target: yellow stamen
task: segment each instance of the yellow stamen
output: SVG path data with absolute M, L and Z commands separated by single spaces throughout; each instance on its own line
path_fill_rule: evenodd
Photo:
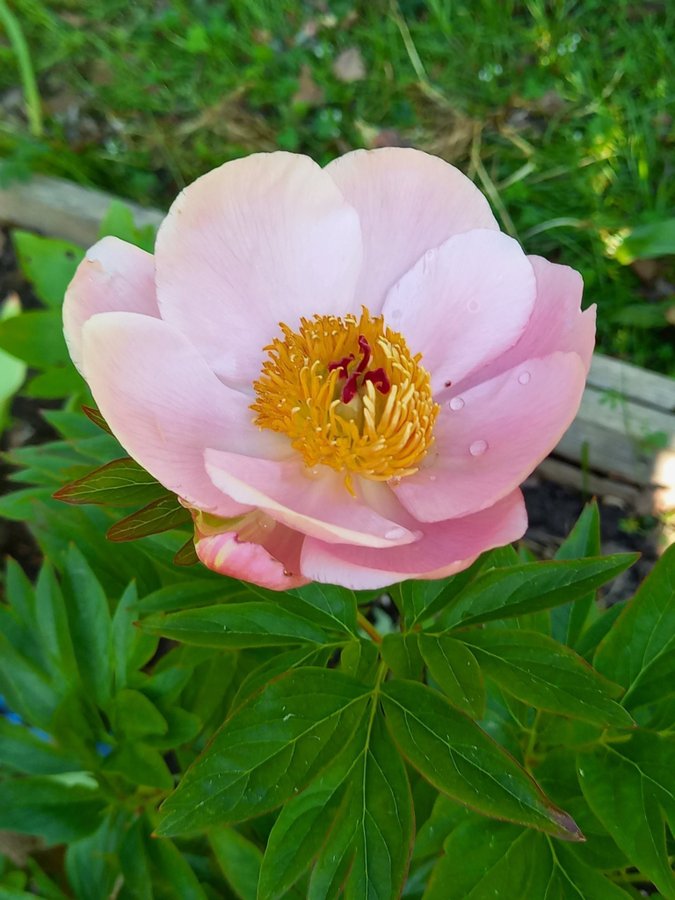
M 251 405 L 258 426 L 287 434 L 309 468 L 322 464 L 345 473 L 346 487 L 353 492 L 351 474 L 378 481 L 400 478 L 415 473 L 433 441 L 433 428 L 439 409 L 432 396 L 429 373 L 420 365 L 421 354 L 412 356 L 403 337 L 386 326 L 382 316 L 374 318 L 364 307 L 360 319 L 352 315 L 342 317 L 317 315 L 312 319 L 302 318 L 297 333 L 282 323 L 283 338 L 277 338 L 267 347 L 268 357 L 254 386 L 258 399 Z

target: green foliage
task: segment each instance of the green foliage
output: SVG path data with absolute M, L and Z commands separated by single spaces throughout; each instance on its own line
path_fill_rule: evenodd
M 114 507 L 163 502 L 164 495 L 127 460 L 101 466 L 119 448 L 100 422 L 66 411 L 47 414 L 64 439 L 11 454 L 46 497 L 29 493 L 35 531 L 50 556 L 33 585 L 13 562 L 6 567 L 6 605 L 0 606 L 0 692 L 7 711 L 0 728 L 0 827 L 68 845 L 64 876 L 75 898 L 107 897 L 120 883 L 128 897 L 347 898 L 529 896 L 632 898 L 636 886 L 654 884 L 664 898 L 675 897 L 671 850 L 675 834 L 673 715 L 675 558 L 669 549 L 630 603 L 605 611 L 595 600 L 596 591 L 632 563 L 633 555 L 599 556 L 597 506 L 588 505 L 554 562 L 523 562 L 512 548 L 487 553 L 467 571 L 443 581 L 404 584 L 389 593 L 398 608 L 381 637 L 365 617 L 378 622 L 379 594 L 312 584 L 281 595 L 195 569 L 170 569 L 172 556 L 187 536 L 175 531 L 143 538 L 135 544 L 97 543 L 101 522 L 119 516 Z M 23 890 L 44 875 L 35 861 L 30 881 L 14 868 L 6 876 Z M 68 475 L 67 505 L 48 496 Z

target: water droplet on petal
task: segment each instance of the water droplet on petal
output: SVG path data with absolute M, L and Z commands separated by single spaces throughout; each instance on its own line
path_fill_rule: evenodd
M 393 309 L 389 314 L 390 318 L 393 319 L 400 319 L 402 314 L 402 313 L 401 309 Z
M 407 529 L 400 527 L 396 527 L 386 531 L 384 537 L 388 540 L 395 540 L 399 539 L 403 537 L 407 534 Z
M 438 478 L 437 477 L 435 474 L 431 474 L 428 476 L 429 480 L 430 481 L 434 481 Z
M 465 406 L 465 402 L 462 398 L 458 397 L 453 397 L 448 404 L 449 408 L 454 411 L 459 411 Z
M 467 305 L 467 307 L 468 311 L 473 312 L 477 312 L 479 309 L 479 305 L 478 301 L 474 300 L 471 300 Z
M 469 451 L 471 455 L 476 457 L 480 456 L 484 454 L 488 448 L 488 445 L 486 441 L 481 439 L 473 442 L 469 447 Z
M 522 385 L 529 383 L 531 376 L 529 372 L 524 371 L 519 374 L 518 378 L 518 382 Z

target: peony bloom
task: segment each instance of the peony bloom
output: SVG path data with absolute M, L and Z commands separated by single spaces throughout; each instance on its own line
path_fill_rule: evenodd
M 466 568 L 481 552 L 521 537 L 527 524 L 520 483 L 557 443 L 578 409 L 594 343 L 594 310 L 580 311 L 582 280 L 575 270 L 525 255 L 516 241 L 501 233 L 484 197 L 462 173 L 439 159 L 409 148 L 351 152 L 322 169 L 307 157 L 280 152 L 231 161 L 199 179 L 179 195 L 159 230 L 154 256 L 108 236 L 90 249 L 68 290 L 64 308 L 65 331 L 72 358 L 89 384 L 100 410 L 126 451 L 193 511 L 196 551 L 205 566 L 277 590 L 313 581 L 376 589 L 407 578 L 440 578 Z

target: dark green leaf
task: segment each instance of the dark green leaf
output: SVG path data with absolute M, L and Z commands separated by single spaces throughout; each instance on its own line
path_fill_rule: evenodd
M 73 889 L 78 900 L 100 900 L 111 896 L 115 882 L 119 875 L 119 863 L 117 852 L 127 825 L 127 813 L 118 810 L 108 813 L 99 827 L 94 833 L 70 844 L 66 851 L 65 860 L 65 867 L 69 883 Z
M 158 838 L 154 836 L 147 843 L 147 853 L 156 871 L 162 874 L 164 891 L 171 900 L 208 900 L 206 892 L 201 886 L 195 873 L 185 858 L 172 841 L 167 838 Z
M 160 833 L 171 834 L 194 830 L 218 823 L 236 822 L 274 808 L 305 786 L 334 753 L 334 748 L 348 738 L 362 713 L 369 690 L 342 673 L 332 670 L 302 668 L 295 669 L 271 683 L 232 715 L 215 736 L 204 753 L 187 772 L 179 788 L 164 804 Z
M 74 504 L 87 504 L 92 503 L 100 505 L 127 506 L 148 503 L 168 495 L 167 490 L 133 460 L 129 458 L 122 458 L 106 464 L 74 482 L 63 487 L 54 494 L 55 498 Z
M 218 828 L 210 831 L 209 840 L 216 859 L 226 879 L 237 897 L 241 900 L 256 900 L 258 881 L 262 859 L 262 852 L 258 847 L 235 830 L 231 828 Z
M 387 725 L 396 744 L 412 765 L 439 790 L 484 814 L 540 829 L 557 836 L 573 840 L 581 838 L 572 818 L 552 804 L 526 772 L 471 720 L 453 708 L 444 697 L 422 684 L 402 681 L 389 681 L 382 687 Z
M 675 666 L 675 544 L 666 551 L 633 598 L 624 608 L 616 623 L 599 645 L 593 662 L 598 670 L 626 688 L 624 702 L 632 709 L 659 697 L 656 691 L 665 688 L 670 693 L 674 692 Z
M 554 561 L 525 564 L 504 570 L 496 569 L 480 574 L 444 611 L 440 619 L 442 626 L 449 629 L 462 625 L 474 624 L 502 618 L 519 616 L 526 613 L 561 605 L 579 598 L 615 577 L 635 562 L 637 554 L 617 554 L 606 557 L 574 561 Z
M 99 237 L 113 236 L 139 247 L 148 252 L 152 252 L 154 247 L 155 229 L 151 224 L 139 227 L 135 225 L 132 212 L 123 202 L 113 199 L 100 225 L 99 232 Z
M 274 646 L 304 642 L 324 643 L 327 639 L 326 634 L 318 627 L 277 604 L 253 601 L 242 603 L 228 603 L 186 610 L 166 615 L 154 614 L 143 620 L 142 625 L 145 629 L 182 642 L 200 646 L 234 648 Z
M 359 638 L 348 642 L 342 649 L 340 659 L 340 670 L 364 683 L 374 684 L 379 662 L 379 655 L 377 645 L 370 639 Z
M 325 841 L 344 792 L 344 782 L 363 754 L 367 739 L 367 724 L 364 720 L 347 745 L 337 753 L 330 766 L 326 767 L 304 791 L 290 800 L 282 809 L 270 833 L 261 871 L 258 892 L 258 900 L 275 900 L 286 896 L 287 891 L 307 869 Z
M 600 537 L 600 519 L 597 501 L 587 504 L 572 530 L 555 555 L 556 560 L 571 560 L 586 557 L 597 557 L 601 554 Z M 595 602 L 595 591 L 578 599 L 574 602 L 552 610 L 552 635 L 556 640 L 574 647 L 578 639 L 587 626 L 597 619 L 599 612 Z
M 70 360 L 63 336 L 63 328 L 60 311 L 53 310 L 45 311 L 29 311 L 0 321 L 0 349 L 36 368 L 43 369 L 51 366 L 64 365 Z
M 339 586 L 314 583 L 292 590 L 289 596 L 297 598 L 314 609 L 325 613 L 325 626 L 355 634 L 357 630 L 357 606 L 354 591 Z
M 381 654 L 384 661 L 396 677 L 415 680 L 420 678 L 424 664 L 417 641 L 417 635 L 413 633 L 405 635 L 395 633 L 384 636 L 381 646 Z
M 71 545 L 66 560 L 64 592 L 72 642 L 82 680 L 99 704 L 104 705 L 110 699 L 112 676 L 110 664 L 111 618 L 107 599 L 101 586 L 89 565 L 78 549 Z
M 110 712 L 111 722 L 116 735 L 132 739 L 138 738 L 150 735 L 163 735 L 168 731 L 168 723 L 153 703 L 140 691 L 125 688 L 119 691 L 115 696 L 110 706 Z
M 171 530 L 191 521 L 191 514 L 179 503 L 174 495 L 170 494 L 151 503 L 114 524 L 107 532 L 106 536 L 110 541 L 121 542 L 130 541 Z
M 155 655 L 159 638 L 144 632 L 134 624 L 138 613 L 138 601 L 135 583 L 133 581 L 124 592 L 118 603 L 112 620 L 111 641 L 111 659 L 115 688 L 118 691 L 127 686 L 127 681 Z
M 25 725 L 11 723 L 0 717 L 0 766 L 25 774 L 46 775 L 62 773 L 79 769 L 80 764 L 76 756 L 59 747 L 53 739 L 48 739 L 35 735 Z
M 96 783 L 91 777 L 82 773 L 73 773 L 68 775 L 34 776 L 0 781 L 0 829 L 41 836 L 49 843 L 68 843 L 89 834 L 98 827 L 104 804 Z
M 675 769 L 675 738 L 642 732 L 634 735 L 629 742 L 608 744 L 578 755 L 578 774 L 583 793 L 591 809 L 632 863 L 670 900 L 675 897 L 675 877 L 669 863 L 663 817 L 664 812 L 669 822 L 671 832 L 675 835 L 675 787 L 673 776 Z
M 485 687 L 482 673 L 474 655 L 466 645 L 446 635 L 419 634 L 418 638 L 421 652 L 430 674 L 438 684 L 453 705 L 473 718 L 478 719 L 483 718 L 485 707 Z
M 616 252 L 616 258 L 622 265 L 627 265 L 637 259 L 646 259 L 675 254 L 675 218 L 672 218 L 636 226 L 623 240 Z
M 380 716 L 375 714 L 365 752 L 349 779 L 348 796 L 348 815 L 354 835 L 352 844 L 354 857 L 349 870 L 344 893 L 346 900 L 360 900 L 366 896 L 377 900 L 386 900 L 400 896 L 407 872 L 414 834 L 412 799 L 404 765 L 385 728 Z
M 77 393 L 81 394 L 87 391 L 87 386 L 79 372 L 70 364 L 63 364 L 50 367 L 31 378 L 23 391 L 24 395 L 41 399 L 59 399 Z
M 151 878 L 144 837 L 145 825 L 143 818 L 137 818 L 126 831 L 119 849 L 120 864 L 125 890 L 136 900 L 153 900 L 153 892 Z
M 122 775 L 133 784 L 167 790 L 174 786 L 174 781 L 161 754 L 155 749 L 144 743 L 126 743 L 114 750 L 103 762 L 102 769 L 107 772 L 111 772 Z
M 544 635 L 515 629 L 490 628 L 472 630 L 462 636 L 475 653 L 484 673 L 497 681 L 501 688 L 525 703 L 555 713 L 571 716 L 599 724 L 629 727 L 635 723 L 621 706 L 612 699 L 621 693 L 621 687 L 603 678 L 572 650 Z

